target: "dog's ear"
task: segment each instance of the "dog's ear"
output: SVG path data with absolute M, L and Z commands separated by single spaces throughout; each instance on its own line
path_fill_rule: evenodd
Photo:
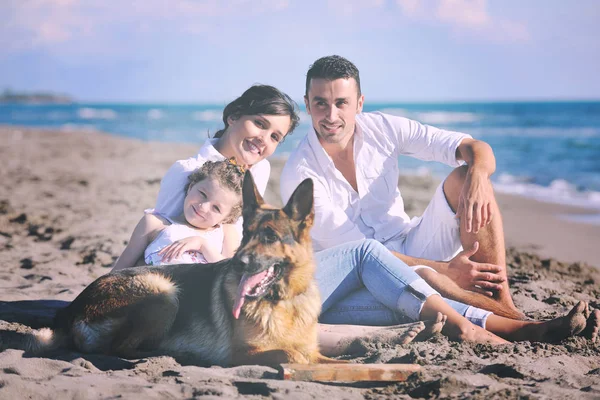
M 294 220 L 299 221 L 305 220 L 310 216 L 311 222 L 314 214 L 313 205 L 314 201 L 313 196 L 313 183 L 312 179 L 308 178 L 303 181 L 300 184 L 295 190 L 288 201 L 286 205 L 283 209 L 284 213 Z
M 244 176 L 242 192 L 243 200 L 243 217 L 245 221 L 247 218 L 246 213 L 252 213 L 249 215 L 253 215 L 256 209 L 265 203 L 262 197 L 256 188 L 251 172 L 247 170 Z

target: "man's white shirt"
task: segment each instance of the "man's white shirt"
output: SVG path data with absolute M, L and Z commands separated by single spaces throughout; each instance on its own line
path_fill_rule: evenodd
M 444 130 L 422 124 L 406 118 L 375 112 L 357 114 L 354 141 L 354 157 L 356 169 L 357 193 L 336 168 L 331 158 L 322 147 L 315 132 L 312 128 L 289 158 L 282 172 L 280 184 L 282 200 L 285 204 L 299 183 L 306 178 L 312 178 L 315 189 L 315 222 L 311 232 L 314 248 L 318 251 L 355 240 L 372 238 L 382 243 L 400 238 L 419 223 L 419 217 L 410 219 L 404 210 L 404 203 L 398 187 L 399 168 L 398 159 L 399 155 L 411 156 L 422 160 L 442 162 L 455 168 L 463 163 L 456 159 L 456 151 L 462 140 L 472 136 L 462 133 Z

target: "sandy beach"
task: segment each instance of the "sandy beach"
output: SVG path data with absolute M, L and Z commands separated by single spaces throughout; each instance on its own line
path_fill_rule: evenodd
M 153 206 L 163 174 L 175 160 L 195 155 L 200 145 L 143 142 L 102 133 L 76 131 L 65 132 L 0 126 L 0 180 L 0 340 L 7 334 L 45 326 L 50 322 L 51 312 L 41 306 L 40 300 L 54 300 L 57 307 L 75 298 L 84 287 L 108 271 L 123 249 L 144 209 Z M 213 398 L 327 398 L 331 399 L 466 398 L 561 398 L 600 399 L 600 345 L 577 336 L 556 344 L 521 342 L 497 347 L 452 342 L 440 335 L 423 342 L 392 346 L 364 342 L 349 359 L 366 363 L 418 363 L 424 368 L 405 383 L 368 385 L 306 383 L 276 380 L 276 370 L 267 367 L 207 368 L 180 364 L 168 356 L 129 360 L 109 356 L 84 354 L 65 350 L 48 357 L 31 357 L 0 342 L 0 398 L 192 398 L 206 396 Z M 581 299 L 595 308 L 600 308 L 600 226 L 564 221 L 560 215 L 587 213 L 581 209 L 499 194 L 498 199 L 504 217 L 509 278 L 516 305 L 531 318 L 546 319 L 562 315 Z M 401 177 L 400 184 L 409 214 L 416 215 L 424 209 L 438 182 L 430 177 Z M 283 160 L 274 158 L 266 201 L 280 206 L 278 182 Z

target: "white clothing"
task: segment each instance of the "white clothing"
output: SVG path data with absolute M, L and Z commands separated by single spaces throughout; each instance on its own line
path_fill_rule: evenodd
M 169 221 L 170 225 L 166 226 L 147 247 L 144 253 L 144 260 L 147 265 L 166 265 L 177 264 L 206 263 L 208 262 L 200 251 L 190 251 L 183 253 L 180 257 L 172 259 L 168 262 L 162 261 L 162 256 L 157 253 L 174 242 L 184 238 L 197 236 L 203 237 L 208 245 L 213 247 L 220 253 L 222 253 L 224 234 L 221 226 L 211 230 L 205 231 L 193 228 L 189 226 L 174 221 L 170 218 L 160 215 Z
M 456 151 L 462 140 L 471 136 L 466 134 L 443 130 L 401 117 L 376 112 L 357 114 L 354 138 L 354 158 L 356 169 L 357 193 L 336 168 L 332 160 L 322 147 L 313 128 L 307 135 L 288 159 L 281 176 L 281 193 L 284 204 L 298 184 L 305 178 L 312 178 L 315 189 L 315 223 L 311 231 L 314 247 L 318 251 L 355 240 L 372 238 L 384 244 L 405 238 L 410 230 L 419 224 L 420 218 L 410 219 L 404 210 L 404 203 L 398 187 L 399 168 L 398 157 L 404 155 L 428 161 L 438 161 L 454 167 L 460 166 L 461 162 L 456 159 Z
M 197 156 L 175 162 L 170 168 L 162 179 L 160 188 L 155 208 L 151 211 L 171 217 L 179 216 L 183 211 L 183 206 L 185 195 L 184 189 L 188 182 L 188 176 L 194 171 L 200 167 L 207 161 L 222 161 L 226 159 L 222 154 L 218 152 L 214 146 L 219 139 L 207 139 L 200 149 Z M 270 173 L 270 163 L 265 159 L 252 166 L 250 169 L 259 193 L 263 196 L 266 189 Z
M 460 239 L 459 221 L 447 202 L 443 190 L 443 181 L 438 187 L 432 199 L 429 203 L 423 214 L 418 220 L 418 224 L 410 229 L 405 235 L 396 237 L 391 239 L 384 244 L 388 249 L 402 254 L 432 260 L 446 261 L 451 259 L 463 248 Z

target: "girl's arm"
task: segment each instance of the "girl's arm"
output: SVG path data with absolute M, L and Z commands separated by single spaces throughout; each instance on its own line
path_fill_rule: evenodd
M 199 251 L 203 255 L 207 262 L 212 263 L 228 258 L 232 257 L 241 242 L 241 237 L 235 225 L 223 224 L 223 241 L 222 252 L 219 252 L 214 246 L 207 244 L 205 239 L 200 236 L 194 236 L 181 239 L 176 241 L 160 250 L 158 253 L 166 263 L 174 259 L 181 257 L 183 253 L 194 250 Z
M 223 243 L 223 247 L 222 252 L 223 258 L 229 258 L 233 257 L 239 246 L 241 242 L 241 237 L 240 233 L 235 224 L 223 224 L 223 237 L 224 235 Z
M 234 225 L 224 224 L 222 228 L 223 230 L 223 242 L 222 251 L 220 254 L 215 247 L 210 245 L 205 242 L 201 245 L 200 251 L 206 260 L 211 263 L 220 261 L 221 260 L 232 257 L 239 246 L 241 239 L 239 232 Z
M 134 230 L 127 246 L 115 263 L 111 272 L 135 266 L 138 259 L 143 255 L 146 248 L 156 236 L 165 226 L 161 220 L 152 214 L 145 214 L 140 220 Z

